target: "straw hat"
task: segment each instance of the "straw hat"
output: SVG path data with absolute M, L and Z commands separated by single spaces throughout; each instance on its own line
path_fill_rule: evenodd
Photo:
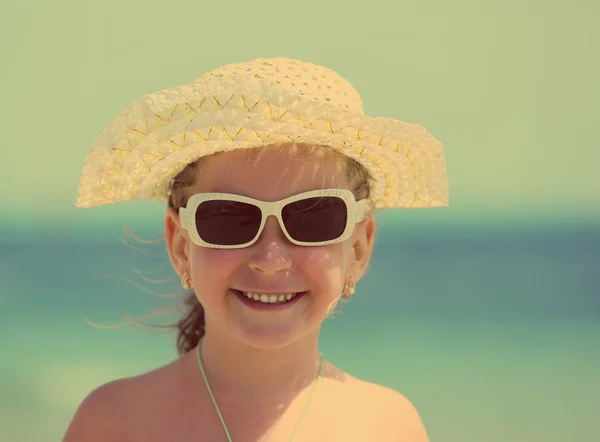
M 442 145 L 421 126 L 387 118 L 365 116 L 361 98 L 349 82 L 330 69 L 285 57 L 260 58 L 244 63 L 229 64 L 206 73 L 190 84 L 175 87 L 143 96 L 124 109 L 95 139 L 83 165 L 76 203 L 76 207 L 90 207 L 137 199 L 156 199 L 166 203 L 169 183 L 189 163 L 212 153 L 292 141 L 329 146 L 356 160 L 368 169 L 372 177 L 370 197 L 373 209 L 400 207 L 443 207 L 448 205 L 448 188 L 446 167 Z

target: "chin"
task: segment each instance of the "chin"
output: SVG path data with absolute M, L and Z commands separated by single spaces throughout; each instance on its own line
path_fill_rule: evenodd
M 290 324 L 284 325 L 277 325 L 239 324 L 239 322 L 235 328 L 235 337 L 248 346 L 268 350 L 275 350 L 287 347 L 303 339 L 308 335 L 312 334 L 310 330 L 306 330 L 305 327 L 291 327 Z

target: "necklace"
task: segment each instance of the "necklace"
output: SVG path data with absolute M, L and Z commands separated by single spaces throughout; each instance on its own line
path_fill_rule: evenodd
M 229 442 L 233 442 L 227 428 L 220 410 L 218 406 L 207 379 L 203 365 L 202 360 L 200 353 L 200 341 L 197 346 L 197 357 L 199 365 L 205 384 L 221 422 L 225 433 Z M 316 388 L 318 381 L 321 376 L 323 364 L 323 356 L 320 352 L 320 362 L 318 375 L 313 386 L 309 395 L 306 405 L 296 426 L 294 430 L 290 439 L 290 442 L 292 441 L 305 414 L 313 394 Z

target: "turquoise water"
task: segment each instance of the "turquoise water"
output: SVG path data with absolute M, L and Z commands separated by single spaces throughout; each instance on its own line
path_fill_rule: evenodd
M 600 229 L 563 226 L 542 229 L 513 227 L 509 228 L 397 229 L 380 230 L 371 269 L 358 286 L 354 299 L 336 317 L 325 322 L 321 343 L 326 357 L 354 375 L 399 389 L 417 406 L 432 441 L 549 441 L 600 441 L 599 407 L 600 377 Z M 164 244 L 140 245 L 124 238 L 138 249 L 126 246 L 109 230 L 96 229 L 88 242 L 80 236 L 71 240 L 65 231 L 47 232 L 37 240 L 4 237 L 0 244 L 0 317 L 2 321 L 0 379 L 0 441 L 60 441 L 76 407 L 93 388 L 112 379 L 148 371 L 175 358 L 174 334 L 158 335 L 92 328 L 82 318 L 87 315 L 94 323 L 111 324 L 123 321 L 122 309 L 137 318 L 171 302 L 144 290 L 166 294 L 180 291 L 164 252 Z M 136 274 L 134 267 L 144 270 L 147 277 L 170 280 L 163 284 L 151 284 Z M 173 316 L 149 321 L 153 323 L 172 322 Z

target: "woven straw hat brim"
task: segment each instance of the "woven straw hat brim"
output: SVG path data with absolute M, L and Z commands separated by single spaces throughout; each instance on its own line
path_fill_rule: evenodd
M 421 126 L 383 117 L 371 118 L 348 109 L 308 97 L 292 96 L 283 88 L 274 87 L 273 83 L 260 79 L 239 81 L 233 76 L 225 82 L 217 78 L 202 84 L 194 83 L 165 90 L 143 96 L 126 108 L 96 139 L 84 162 L 76 203 L 76 207 L 91 207 L 123 201 L 149 198 L 167 202 L 168 183 L 187 165 L 199 158 L 214 153 L 292 141 L 329 146 L 354 159 L 366 167 L 373 177 L 370 197 L 373 209 L 404 207 L 448 207 L 448 187 L 443 146 Z

